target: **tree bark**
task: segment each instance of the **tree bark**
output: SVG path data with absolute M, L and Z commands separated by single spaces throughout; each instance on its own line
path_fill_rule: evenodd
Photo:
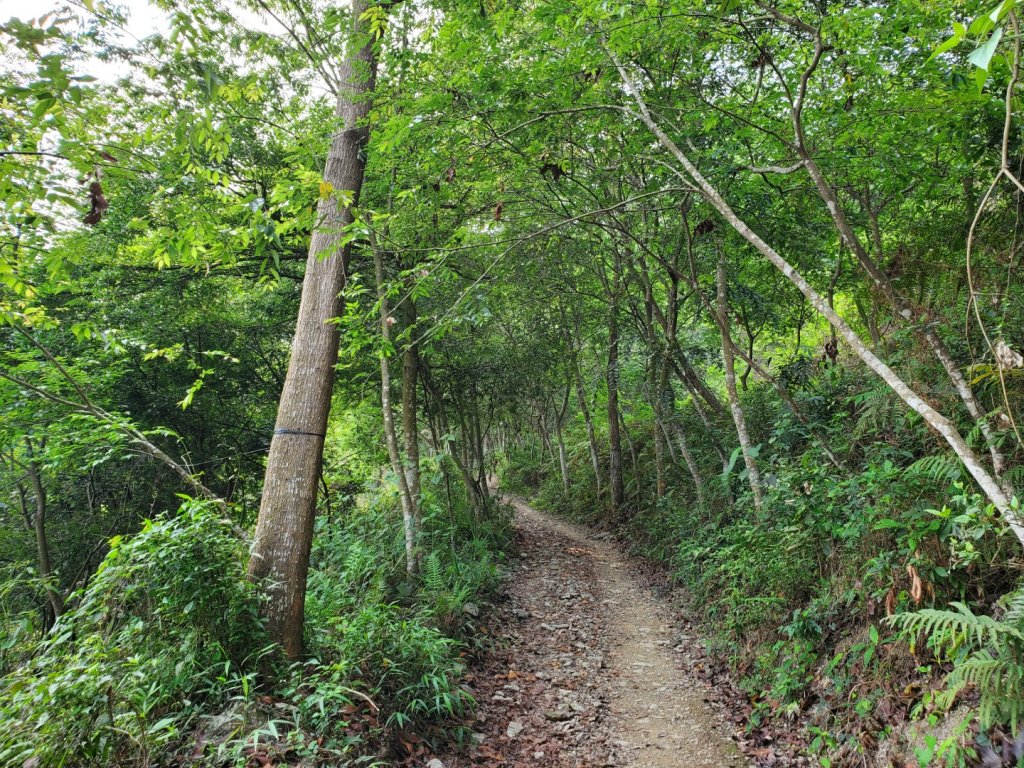
M 665 345 L 662 357 L 664 366 L 670 366 L 691 398 L 695 409 L 706 429 L 706 435 L 719 458 L 723 471 L 727 469 L 729 461 L 717 436 L 717 430 L 701 402 L 707 403 L 718 414 L 724 416 L 725 410 L 718 398 L 707 386 L 693 368 L 682 349 L 677 332 L 678 292 L 676 281 L 681 274 L 677 266 L 658 259 L 667 270 L 670 281 L 667 310 L 663 312 L 655 301 L 650 304 L 654 317 L 663 330 Z M 646 291 L 653 294 L 653 288 L 646 269 L 640 269 L 639 274 Z M 688 252 L 692 253 L 692 244 L 688 226 L 684 221 Z
M 486 507 L 486 502 L 481 496 L 479 489 L 465 460 L 460 454 L 461 449 L 459 443 L 454 439 L 444 399 L 431 373 L 429 365 L 425 361 L 421 361 L 419 373 L 426 392 L 434 403 L 435 416 L 438 423 L 439 438 L 442 450 L 453 460 L 462 477 L 467 499 L 476 519 L 481 520 Z M 461 409 L 457 407 L 456 412 L 459 418 L 460 433 L 465 441 L 466 430 L 465 421 Z
M 716 274 L 718 323 L 722 339 L 722 350 L 726 385 L 730 408 L 747 471 L 755 506 L 759 511 L 763 505 L 761 479 L 744 413 L 738 397 L 733 348 L 729 325 L 725 253 L 719 255 Z
M 560 469 L 564 493 L 569 494 L 571 487 L 571 480 L 564 437 L 564 424 L 567 413 L 571 387 L 567 387 L 563 399 L 561 407 L 556 414 L 556 427 Z
M 804 425 L 816 440 L 831 462 L 838 469 L 842 470 L 846 469 L 845 465 L 832 448 L 825 435 L 811 423 L 793 397 L 777 378 L 773 376 L 761 365 L 756 361 L 752 347 L 747 353 L 733 342 L 732 347 L 735 354 L 745 361 L 749 370 L 753 370 L 759 377 L 773 387 L 800 423 Z M 716 324 L 720 323 L 719 314 L 700 289 L 697 274 L 697 267 L 691 248 L 689 254 L 689 282 L 695 294 L 699 297 Z M 829 306 L 834 310 L 834 306 L 830 299 Z M 834 334 L 836 329 L 830 325 Z
M 566 325 L 566 339 L 570 352 L 570 361 L 577 400 L 587 431 L 590 457 L 595 479 L 595 492 L 600 495 L 602 481 L 599 454 L 593 421 L 587 401 L 585 386 L 580 368 L 579 351 L 579 334 L 577 325 L 576 333 L 572 334 Z M 562 317 L 565 324 L 565 316 L 563 311 Z
M 339 294 L 344 287 L 349 244 L 342 241 L 344 228 L 353 222 L 352 208 L 334 192 L 322 197 L 318 207 L 318 224 L 311 239 L 291 355 L 272 437 L 258 519 L 248 569 L 251 578 L 267 585 L 266 617 L 269 635 L 291 659 L 301 655 L 306 585 L 325 435 L 330 407 L 339 342 L 337 326 L 331 321 L 339 314 Z M 370 97 L 376 84 L 377 46 L 363 28 L 361 17 L 367 7 L 365 0 L 351 0 L 349 49 L 342 65 L 336 113 L 342 122 L 342 130 L 334 134 L 323 177 L 336 191 L 352 194 L 351 205 L 356 204 L 362 187 L 369 127 L 364 124 L 370 110 Z
M 663 364 L 659 365 L 659 356 L 657 352 L 652 352 L 650 363 L 650 396 L 654 419 L 653 432 L 656 482 L 655 486 L 656 498 L 661 499 L 667 492 L 667 484 L 665 468 L 665 439 L 663 401 L 664 388 L 667 383 L 667 366 Z M 656 350 L 656 342 L 652 341 L 652 345 Z
M 577 400 L 583 416 L 587 432 L 590 457 L 595 479 L 595 491 L 600 494 L 601 484 L 601 472 L 599 454 L 593 421 L 587 401 L 582 376 L 579 369 L 578 360 L 573 360 L 574 375 Z
M 417 388 L 419 361 L 419 348 L 413 337 L 417 320 L 416 304 L 411 292 L 414 284 L 410 276 L 406 282 L 406 297 L 404 303 L 404 323 L 410 337 L 403 351 L 402 401 L 402 416 L 406 469 L 406 477 L 416 518 L 419 519 L 419 512 L 421 491 L 420 470 Z
M 378 300 L 381 336 L 383 343 L 380 358 L 382 411 L 386 446 L 393 472 L 397 480 L 403 519 L 407 572 L 413 576 L 418 570 L 416 542 L 418 523 L 415 504 L 398 443 L 392 403 L 389 356 L 392 350 L 390 328 L 394 321 L 388 309 L 387 291 L 384 280 L 383 254 L 374 242 L 373 254 L 376 288 Z
M 49 603 L 53 611 L 55 621 L 64 613 L 64 602 L 58 590 L 54 587 L 49 545 L 46 529 L 47 498 L 38 462 L 31 439 L 25 437 L 26 459 L 25 466 L 35 500 L 35 511 L 33 515 L 33 526 L 36 542 L 39 571 Z
M 699 503 L 704 504 L 706 499 L 704 485 L 704 480 L 702 474 L 690 448 L 682 425 L 677 423 L 674 426 L 677 444 L 685 462 L 694 484 L 697 497 Z
M 608 325 L 609 331 L 609 343 L 607 361 L 608 417 L 609 441 L 610 445 L 609 458 L 610 470 L 609 474 L 611 495 L 612 512 L 615 517 L 621 514 L 624 498 L 624 484 L 622 472 L 622 449 L 618 400 L 619 366 L 618 357 L 619 353 L 618 290 L 617 280 L 610 304 Z

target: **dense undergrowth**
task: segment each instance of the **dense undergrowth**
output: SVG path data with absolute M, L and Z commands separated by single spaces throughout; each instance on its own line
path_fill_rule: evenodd
M 749 724 L 800 722 L 807 750 L 825 765 L 955 764 L 1016 759 L 1008 744 L 1021 727 L 1024 674 L 1021 639 L 1024 626 L 1019 586 L 1020 560 L 1006 525 L 969 485 L 960 468 L 918 420 L 901 412 L 886 393 L 856 371 L 837 366 L 818 371 L 800 390 L 800 402 L 846 461 L 837 469 L 768 387 L 753 385 L 741 398 L 753 430 L 766 487 L 764 507 L 756 511 L 736 454 L 730 472 L 709 478 L 702 503 L 680 462 L 671 462 L 667 492 L 657 499 L 650 413 L 636 412 L 627 423 L 632 450 L 626 461 L 627 507 L 617 520 L 611 517 L 604 491 L 597 495 L 583 424 L 570 425 L 567 431 L 572 484 L 566 492 L 556 458 L 534 444 L 510 452 L 503 486 L 530 495 L 547 510 L 592 524 L 618 526 L 634 551 L 663 563 L 684 591 L 689 616 L 700 626 L 712 652 L 729 663 L 749 701 Z M 689 401 L 678 406 L 692 436 L 702 433 Z M 700 447 L 707 465 L 715 463 L 706 439 Z
M 94 577 L 69 602 L 74 606 L 45 637 L 8 648 L 0 691 L 0 764 L 46 766 L 167 765 L 247 765 L 264 762 L 312 765 L 370 764 L 413 753 L 444 724 L 450 734 L 474 703 L 461 684 L 462 656 L 473 639 L 466 604 L 484 597 L 496 585 L 509 525 L 498 509 L 489 521 L 474 520 L 462 498 L 443 505 L 433 496 L 442 475 L 437 465 L 426 485 L 421 577 L 407 577 L 395 488 L 371 483 L 353 496 L 336 495 L 331 515 L 320 516 L 314 546 L 306 607 L 307 658 L 288 665 L 268 641 L 260 617 L 260 591 L 245 575 L 248 547 L 211 506 L 188 500 L 179 510 L 148 521 L 136 535 L 110 541 L 110 551 Z

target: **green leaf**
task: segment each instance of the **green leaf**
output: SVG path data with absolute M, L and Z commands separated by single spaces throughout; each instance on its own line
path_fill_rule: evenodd
M 930 61 L 954 48 L 962 42 L 966 35 L 967 29 L 961 24 L 954 21 L 954 34 L 949 38 L 935 47 L 928 60 Z
M 993 24 L 999 23 L 1009 12 L 1016 4 L 1017 0 L 1004 0 L 989 13 L 988 17 Z
M 987 72 L 992 58 L 1003 35 L 1003 31 L 1001 27 L 995 30 L 986 42 L 974 50 L 968 57 L 969 62 L 980 69 Z

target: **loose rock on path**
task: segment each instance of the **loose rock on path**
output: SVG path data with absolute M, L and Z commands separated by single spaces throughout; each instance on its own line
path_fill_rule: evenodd
M 499 646 L 471 672 L 469 681 L 478 705 L 472 748 L 467 753 L 439 758 L 445 768 L 547 766 L 649 768 L 714 768 L 747 764 L 718 714 L 703 702 L 704 684 L 686 674 L 677 663 L 679 637 L 660 602 L 630 574 L 627 559 L 612 542 L 596 539 L 580 529 L 541 513 L 514 499 L 521 558 L 505 587 L 506 600 L 490 618 Z

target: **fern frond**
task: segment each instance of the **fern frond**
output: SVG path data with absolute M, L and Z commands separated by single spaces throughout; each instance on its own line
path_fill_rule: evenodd
M 945 480 L 952 481 L 962 479 L 963 471 L 961 463 L 950 454 L 938 454 L 924 457 L 908 466 L 904 471 L 905 475 L 921 477 L 935 481 Z
M 979 650 L 989 643 L 997 645 L 1010 639 L 1024 644 L 1024 636 L 1019 629 L 1007 622 L 999 622 L 988 616 L 975 614 L 962 603 L 952 603 L 957 612 L 934 609 L 923 609 L 916 612 L 894 616 L 890 619 L 894 624 L 899 625 L 907 636 L 912 638 L 923 632 L 931 637 L 934 645 L 938 649 L 954 649 L 965 645 Z
M 439 593 L 445 590 L 446 586 L 444 575 L 444 569 L 437 551 L 432 551 L 427 557 L 423 564 L 423 577 L 426 588 L 433 593 Z
M 1024 589 L 1021 589 L 1006 598 L 1007 608 L 1005 619 L 1007 622 L 1018 625 L 1024 624 Z
M 901 632 L 912 639 L 925 632 L 938 653 L 945 650 L 948 656 L 956 655 L 953 668 L 946 678 L 946 689 L 936 700 L 945 707 L 951 706 L 960 692 L 970 686 L 978 691 L 978 717 L 983 730 L 997 724 L 1009 724 L 1014 733 L 1024 716 L 1024 589 L 1006 597 L 1007 613 L 1002 620 L 975 614 L 963 603 L 952 603 L 956 611 L 927 609 L 892 617 L 890 621 L 901 628 Z

